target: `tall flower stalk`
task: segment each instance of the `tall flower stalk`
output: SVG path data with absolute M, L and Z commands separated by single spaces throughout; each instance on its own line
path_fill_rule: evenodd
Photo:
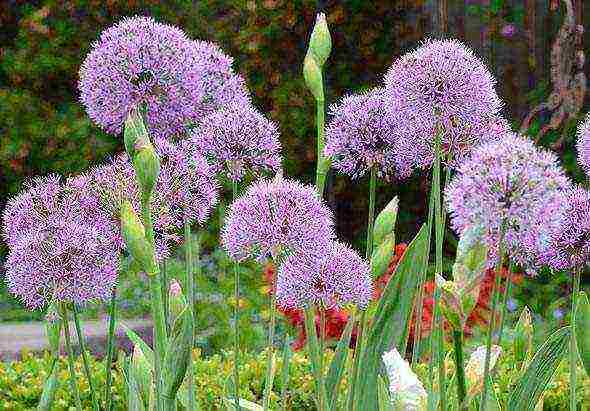
M 232 264 L 234 280 L 234 320 L 233 318 L 234 326 L 234 362 L 233 367 L 234 389 L 234 396 L 236 408 L 239 411 L 239 361 L 240 355 L 239 332 L 240 310 L 239 304 L 240 296 L 240 265 L 238 260 L 233 260 Z M 238 182 L 232 179 L 232 202 L 236 201 L 238 194 Z
M 71 389 L 74 396 L 76 408 L 77 411 L 82 411 L 82 406 L 80 396 L 76 379 L 75 360 L 71 339 L 69 328 L 69 323 L 67 310 L 66 305 L 62 303 L 60 308 L 64 332 L 67 354 L 69 369 L 69 380 Z
M 195 400 L 194 373 L 194 365 L 192 359 L 192 352 L 194 345 L 195 325 L 195 299 L 194 290 L 195 286 L 194 281 L 193 254 L 193 240 L 191 234 L 191 227 L 189 222 L 185 222 L 184 227 L 185 250 L 186 270 L 186 284 L 188 291 L 188 306 L 190 311 L 191 323 L 191 332 L 192 336 L 190 345 L 191 349 L 191 353 L 187 373 L 188 399 L 189 409 L 193 410 L 196 406 Z M 197 260 L 198 258 L 199 248 L 198 244 L 199 240 L 197 239 L 196 244 Z
M 85 343 L 85 339 L 79 317 L 78 309 L 74 304 L 72 307 L 72 313 L 75 325 L 75 328 L 79 346 L 82 357 L 85 374 L 88 381 L 89 388 L 91 396 L 93 411 L 99 411 L 99 406 L 89 365 L 88 354 Z
M 578 357 L 576 342 L 576 322 L 577 300 L 580 288 L 581 269 L 577 266 L 574 270 L 573 284 L 571 297 L 572 301 L 571 316 L 571 325 L 570 344 L 569 363 L 570 385 L 570 411 L 577 411 L 576 385 L 576 372 Z
M 107 345 L 105 362 L 106 378 L 105 396 L 106 402 L 106 411 L 111 411 L 113 397 L 111 388 L 113 379 L 112 374 L 112 365 L 115 348 L 115 335 L 117 307 L 116 300 L 116 287 L 113 289 L 109 304 L 109 325 L 107 339 Z

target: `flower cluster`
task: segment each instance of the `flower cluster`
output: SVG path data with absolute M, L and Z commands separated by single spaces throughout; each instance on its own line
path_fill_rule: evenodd
M 232 100 L 249 101 L 244 81 L 233 73 L 231 66 L 232 60 L 213 44 L 191 40 L 178 28 L 157 22 L 151 18 L 137 16 L 125 19 L 103 32 L 84 61 L 80 70 L 79 87 L 82 101 L 91 119 L 107 131 L 114 134 L 120 133 L 125 119 L 131 110 L 138 107 L 145 107 L 148 128 L 155 138 L 169 139 L 183 134 L 187 126 L 198 123 L 203 116 Z
M 497 260 L 498 246 L 502 231 L 505 231 L 503 241 L 509 256 L 517 263 L 528 267 L 537 264 L 543 251 L 543 243 L 537 240 L 540 236 L 537 230 L 544 229 L 539 224 L 539 217 L 546 209 L 547 204 L 562 190 L 566 189 L 570 184 L 555 155 L 537 148 L 530 140 L 512 133 L 507 133 L 498 141 L 486 143 L 475 149 L 470 158 L 459 166 L 458 173 L 451 182 L 446 191 L 446 200 L 450 213 L 452 226 L 459 235 L 473 227 L 482 227 L 485 232 L 485 241 L 490 250 L 489 265 L 493 266 Z
M 279 172 L 281 165 L 279 134 L 277 126 L 256 110 L 252 105 L 235 102 L 205 117 L 200 127 L 196 128 L 191 137 L 192 143 L 221 171 L 232 181 L 240 181 L 248 172 L 257 175 L 266 172 Z
M 577 131 L 577 142 L 576 146 L 577 152 L 577 159 L 578 163 L 583 169 L 587 176 L 590 176 L 590 114 L 587 114 L 583 122 L 578 126 Z
M 507 124 L 500 116 L 502 104 L 495 91 L 495 79 L 485 66 L 468 47 L 455 40 L 428 40 L 420 47 L 394 61 L 385 78 L 388 107 L 388 116 L 396 128 L 396 144 L 401 152 L 407 153 L 408 158 L 404 159 L 405 167 L 399 167 L 403 175 L 409 167 L 428 168 L 433 162 L 436 136 L 439 132 L 443 156 L 451 167 L 457 166 L 477 144 L 502 137 L 502 132 L 509 128 Z
M 261 260 L 278 257 L 287 253 L 306 253 L 314 251 L 320 252 L 335 236 L 332 212 L 323 204 L 314 188 L 297 182 L 279 177 L 272 180 L 263 179 L 251 185 L 244 194 L 232 204 L 228 213 L 221 236 L 222 245 L 232 258 L 239 261 L 251 258 Z
M 316 305 L 323 308 L 330 308 L 341 307 L 347 304 L 354 304 L 361 307 L 366 307 L 371 297 L 372 291 L 371 281 L 368 264 L 353 250 L 348 246 L 334 240 L 321 257 L 311 254 L 295 254 L 288 257 L 279 268 L 276 291 L 277 305 L 287 308 L 304 308 L 311 305 Z
M 375 167 L 378 176 L 388 180 L 400 176 L 396 174 L 396 162 L 403 161 L 404 154 L 399 152 L 393 143 L 393 129 L 389 124 L 388 118 L 385 114 L 386 106 L 383 89 L 376 89 L 363 93 L 345 97 L 337 104 L 331 107 L 332 118 L 326 130 L 326 144 L 324 156 L 332 158 L 332 164 L 337 170 L 354 178 L 362 177 L 371 168 Z
M 554 217 L 554 223 L 549 231 L 547 252 L 545 256 L 547 263 L 553 268 L 559 270 L 581 268 L 590 262 L 590 194 L 587 190 L 580 188 L 574 188 L 563 193 L 560 197 L 560 203 Z
M 116 225 L 100 208 L 100 200 L 89 191 L 80 190 L 76 182 L 63 182 L 57 175 L 43 178 L 38 178 L 27 184 L 23 192 L 9 201 L 3 215 L 3 236 L 10 248 L 7 263 L 6 275 L 9 291 L 21 299 L 27 307 L 34 309 L 42 307 L 53 300 L 83 304 L 91 301 L 108 299 L 116 280 L 120 251 L 122 246 Z

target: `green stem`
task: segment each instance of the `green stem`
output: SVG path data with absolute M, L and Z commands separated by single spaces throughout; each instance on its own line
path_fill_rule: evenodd
M 504 292 L 502 304 L 501 308 L 500 325 L 497 343 L 498 346 L 501 346 L 502 339 L 503 335 L 503 331 L 506 320 L 507 312 L 507 304 L 511 294 L 512 282 L 512 275 L 513 267 L 512 262 L 509 267 L 507 281 L 506 279 L 506 284 Z
M 318 339 L 315 324 L 315 314 L 312 308 L 306 308 L 304 311 L 305 327 L 307 339 L 307 350 L 311 360 L 312 372 L 313 372 L 316 386 L 316 400 L 319 408 L 319 403 L 327 403 L 324 399 L 327 396 L 325 387 L 322 383 L 322 381 L 319 356 L 320 358 Z
M 581 268 L 575 268 L 573 283 L 572 296 L 571 326 L 570 341 L 570 356 L 569 360 L 570 386 L 570 411 L 574 411 L 577 409 L 576 392 L 576 369 L 577 361 L 576 338 L 575 330 L 576 322 L 577 300 L 580 287 Z
M 413 342 L 412 361 L 412 366 L 416 365 L 420 351 L 420 347 L 422 327 L 422 319 L 424 295 L 424 284 L 426 280 L 428 269 L 428 265 L 430 254 L 430 246 L 425 256 L 424 270 L 421 274 L 418 286 L 418 296 L 416 308 L 416 318 Z M 434 214 L 434 203 L 433 188 L 432 186 L 430 195 L 427 224 L 428 228 L 428 238 L 427 243 L 431 244 L 431 237 Z
M 288 333 L 285 332 L 284 336 L 283 345 L 282 371 L 282 378 L 281 385 L 282 383 L 281 396 L 281 411 L 287 411 L 288 407 L 287 392 L 287 388 L 289 380 L 289 368 L 291 352 L 291 348 L 289 344 L 288 337 Z
M 324 359 L 325 343 L 326 321 L 326 314 L 325 309 L 322 305 L 320 308 L 319 306 L 320 318 L 320 337 L 319 360 L 320 376 L 321 380 L 320 384 L 325 387 L 324 368 Z M 320 397 L 321 401 L 319 405 L 319 410 L 322 411 L 326 410 L 326 397 Z
M 164 307 L 162 297 L 162 289 L 159 272 L 148 273 L 151 302 L 152 318 L 154 322 L 154 365 L 156 393 L 156 410 L 161 411 L 163 406 L 163 376 L 162 370 L 167 340 L 166 324 L 164 314 Z M 154 233 L 149 202 L 150 202 L 149 196 L 142 199 L 142 221 L 145 228 L 147 240 L 154 246 Z
M 453 330 L 454 349 L 456 369 L 457 383 L 457 392 L 459 404 L 459 410 L 467 409 L 467 404 L 465 404 L 466 392 L 466 388 L 464 368 L 463 351 L 463 334 L 461 330 Z
M 167 266 L 165 259 L 161 264 L 160 272 L 162 289 L 162 295 L 164 310 L 164 315 L 167 333 L 169 334 L 171 329 L 170 319 L 169 296 L 169 282 Z
M 317 122 L 317 157 L 316 180 L 316 189 L 322 198 L 325 186 L 325 182 L 331 161 L 323 155 L 325 143 L 325 100 L 316 100 Z
M 490 363 L 492 340 L 493 332 L 495 327 L 497 306 L 499 298 L 499 293 L 501 274 L 505 252 L 504 248 L 505 222 L 503 222 L 500 229 L 500 235 L 498 245 L 498 261 L 495 268 L 495 282 L 492 302 L 490 323 L 486 341 L 486 352 L 484 370 L 484 384 L 480 406 L 480 411 L 485 411 L 487 404 L 487 399 L 488 393 L 491 388 Z
M 114 355 L 115 339 L 114 332 L 115 334 L 116 314 L 116 288 L 113 288 L 109 309 L 109 327 L 107 339 L 107 347 L 105 367 L 106 373 L 106 389 L 105 393 L 106 403 L 106 411 L 110 411 L 112 406 L 112 393 L 111 389 L 112 385 L 112 364 Z
M 240 294 L 240 283 L 239 262 L 234 260 L 233 262 L 234 282 L 234 362 L 233 366 L 234 388 L 234 393 L 236 410 L 240 411 L 239 402 L 239 361 L 240 355 L 239 336 L 240 336 L 239 332 L 240 310 L 239 306 Z M 238 195 L 238 186 L 236 181 L 232 180 L 232 200 L 234 203 Z
M 440 144 L 441 133 L 437 133 L 435 139 L 435 159 L 433 177 L 435 210 L 435 240 L 436 244 L 435 251 L 435 267 L 436 275 L 443 276 L 443 261 L 444 225 L 444 218 L 442 209 L 441 186 L 441 156 L 442 156 Z M 439 390 L 440 405 L 442 410 L 446 410 L 446 375 L 444 359 L 444 326 L 440 310 L 440 291 L 437 285 L 434 296 L 434 323 L 433 332 L 436 327 L 436 360 L 438 364 Z
M 76 376 L 74 359 L 74 355 L 72 347 L 69 329 L 69 325 L 66 307 L 63 303 L 61 306 L 61 315 L 63 320 L 63 324 L 66 347 L 67 352 L 68 356 L 68 362 L 70 374 L 69 379 L 70 384 L 75 400 L 76 404 L 76 408 L 78 411 L 82 411 L 82 406 L 79 392 L 78 387 L 76 381 Z
M 263 407 L 264 411 L 269 410 L 271 395 L 273 386 L 274 376 L 273 367 L 274 369 L 274 335 L 276 323 L 276 292 L 271 293 L 270 310 L 270 316 L 268 340 L 268 352 L 265 388 L 263 402 Z
M 189 308 L 192 338 L 190 343 L 191 351 L 189 358 L 187 381 L 188 389 L 188 399 L 189 409 L 192 410 L 196 409 L 195 402 L 194 375 L 194 365 L 192 359 L 192 353 L 194 346 L 195 322 L 195 303 L 193 261 L 192 246 L 191 227 L 189 223 L 185 222 L 184 227 L 186 271 L 186 284 L 188 295 L 188 306 Z M 197 248 L 196 253 L 198 258 L 199 238 L 195 242 Z
M 355 358 L 353 364 L 352 380 L 349 388 L 348 399 L 348 409 L 353 411 L 356 401 L 357 389 L 356 385 L 359 378 L 360 370 L 360 358 L 364 348 L 364 341 L 366 336 L 367 318 L 366 311 L 363 311 L 361 315 L 358 335 L 355 344 Z M 375 166 L 370 169 L 369 192 L 369 197 L 368 216 L 367 229 L 366 246 L 365 255 L 368 262 L 371 259 L 373 250 L 373 235 L 374 225 L 375 205 L 376 191 L 377 171 Z
M 79 318 L 79 314 L 76 305 L 73 305 L 72 311 L 73 315 L 74 323 L 80 349 L 82 356 L 84 369 L 89 386 L 93 408 L 94 411 L 99 411 L 99 406 L 95 391 L 89 364 L 88 356 L 86 347 L 85 340 Z

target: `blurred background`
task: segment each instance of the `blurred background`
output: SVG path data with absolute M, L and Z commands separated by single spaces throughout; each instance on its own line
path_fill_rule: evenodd
M 315 158 L 315 121 L 313 100 L 303 84 L 301 69 L 307 41 L 318 10 L 326 12 L 334 47 L 326 68 L 327 101 L 329 105 L 348 93 L 380 85 L 385 72 L 395 58 L 419 45 L 426 36 L 456 37 L 470 46 L 485 60 L 498 79 L 498 91 L 505 102 L 505 114 L 517 131 L 522 125 L 541 145 L 559 152 L 570 177 L 581 183 L 584 177 L 575 164 L 575 127 L 590 107 L 590 96 L 580 79 L 590 76 L 589 64 L 583 65 L 580 53 L 590 45 L 590 31 L 575 39 L 570 28 L 590 22 L 590 2 L 581 0 L 453 0 L 343 1 L 276 0 L 144 1 L 19 1 L 1 0 L 0 5 L 0 211 L 8 198 L 18 192 L 25 178 L 52 173 L 75 174 L 101 162 L 123 148 L 120 136 L 107 135 L 91 123 L 78 101 L 77 81 L 80 64 L 101 31 L 127 15 L 150 15 L 160 21 L 179 26 L 192 37 L 216 42 L 235 59 L 235 69 L 245 77 L 257 107 L 279 124 L 287 174 L 309 183 L 313 177 Z M 567 320 L 570 277 L 566 274 L 541 273 L 536 279 L 523 279 L 515 291 L 513 304 L 515 313 L 525 304 L 530 306 L 547 329 Z M 214 218 L 205 236 L 207 245 L 204 257 L 205 273 L 199 284 L 203 321 L 227 325 L 231 310 L 223 303 L 231 292 L 231 279 L 224 275 L 227 261 L 215 244 L 219 221 Z M 339 236 L 361 249 L 366 222 L 367 182 L 331 174 L 328 188 L 330 206 L 337 212 Z M 399 242 L 411 239 L 424 219 L 429 178 L 425 173 L 399 184 L 378 184 L 377 207 L 378 211 L 395 195 L 400 196 Z M 121 276 L 120 302 L 127 317 L 145 316 L 149 310 L 143 282 L 135 275 Z M 245 306 L 255 318 L 264 298 L 264 281 L 259 266 L 247 267 Z M 0 321 L 41 320 L 43 313 L 28 313 L 6 293 L 4 282 L 0 279 Z M 228 335 L 215 328 L 203 333 L 203 345 L 216 349 Z M 264 331 L 254 326 L 245 338 L 258 339 Z M 89 307 L 86 316 L 99 317 L 104 309 Z M 171 261 L 171 270 L 181 275 L 182 261 Z M 453 240 L 450 234 L 446 253 L 453 258 Z M 0 263 L 7 251 L 0 241 Z

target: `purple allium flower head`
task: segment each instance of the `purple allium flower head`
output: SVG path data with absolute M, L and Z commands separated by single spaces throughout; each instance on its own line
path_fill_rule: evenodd
M 221 237 L 222 245 L 231 257 L 236 260 L 251 258 L 262 260 L 270 257 L 274 258 L 291 253 L 312 253 L 324 247 L 335 237 L 333 215 L 318 196 L 314 187 L 304 185 L 298 182 L 279 177 L 272 180 L 263 179 L 251 185 L 244 194 L 232 204 L 226 218 Z
M 398 153 L 392 137 L 392 129 L 389 125 L 388 118 L 385 114 L 386 109 L 383 89 L 374 89 L 368 92 L 345 97 L 337 104 L 331 107 L 331 113 L 333 117 L 326 130 L 326 141 L 325 156 L 331 157 L 333 166 L 339 171 L 349 175 L 353 178 L 361 177 L 374 166 L 377 170 L 378 176 L 388 180 L 401 177 L 396 172 L 396 161 L 402 158 Z
M 561 206 L 558 211 L 554 215 L 554 223 L 549 232 L 549 242 L 546 257 L 548 263 L 553 269 L 562 270 L 580 268 L 590 263 L 590 194 L 587 190 L 577 187 L 564 192 L 561 196 Z
M 427 168 L 433 163 L 436 134 L 441 133 L 441 146 L 444 160 L 450 167 L 456 167 L 477 144 L 498 138 L 508 128 L 506 121 L 500 117 L 502 103 L 495 91 L 495 79 L 485 66 L 468 47 L 456 40 L 429 40 L 417 49 L 404 55 L 394 62 L 385 77 L 389 121 L 395 125 L 397 139 L 396 143 L 402 151 L 410 150 L 408 154 L 416 168 Z
M 513 133 L 507 133 L 501 140 L 484 144 L 474 149 L 470 158 L 458 167 L 458 173 L 453 179 L 446 191 L 446 202 L 450 212 L 452 228 L 460 235 L 468 229 L 479 226 L 485 230 L 485 240 L 490 249 L 489 265 L 493 266 L 497 260 L 498 244 L 502 224 L 505 224 L 504 244 L 508 254 L 517 264 L 527 265 L 538 256 L 529 256 L 532 247 L 526 242 L 532 237 L 531 232 L 538 229 L 538 216 L 559 191 L 569 187 L 569 182 L 553 153 L 539 149 L 529 140 Z
M 159 23 L 148 17 L 135 16 L 123 20 L 103 32 L 86 58 L 80 70 L 79 87 L 82 101 L 91 119 L 111 134 L 121 133 L 124 120 L 134 107 L 145 106 L 148 128 L 155 138 L 167 139 L 184 135 L 186 126 L 197 123 L 202 117 L 232 99 L 249 100 L 244 80 L 231 70 L 232 60 L 212 43 L 190 40 L 183 31 L 175 27 Z
M 83 304 L 89 301 L 108 299 L 116 280 L 121 247 L 116 226 L 88 195 L 79 193 L 76 186 L 62 183 L 58 176 L 50 176 L 27 183 L 25 191 L 10 202 L 4 214 L 4 234 L 10 249 L 6 266 L 6 275 L 9 291 L 20 298 L 29 309 L 39 308 L 53 300 Z
M 234 102 L 219 110 L 207 116 L 202 123 L 194 132 L 191 139 L 201 152 L 216 165 L 219 171 L 223 171 L 230 180 L 237 181 L 241 180 L 247 172 L 257 175 L 263 172 L 277 172 L 281 166 L 279 134 L 277 126 L 260 113 L 250 104 L 243 104 L 239 102 Z
M 167 212 L 160 213 L 169 219 L 168 225 L 182 229 L 185 223 L 191 224 L 196 223 L 202 224 L 206 221 L 218 199 L 218 186 L 214 168 L 208 164 L 206 160 L 189 140 L 185 140 L 176 145 L 168 143 L 160 146 L 161 162 L 161 169 L 154 195 L 156 204 L 161 208 L 167 208 Z
M 590 177 L 590 113 L 586 115 L 586 116 L 583 122 L 578 125 L 577 134 L 577 143 L 576 147 L 577 151 L 577 159 L 578 163 L 583 169 L 586 175 Z
M 279 269 L 277 277 L 277 303 L 281 306 L 287 308 L 302 308 L 313 305 L 321 305 L 325 308 L 335 308 L 351 303 L 363 307 L 367 307 L 372 295 L 372 286 L 368 263 L 348 246 L 337 241 L 333 241 L 324 252 L 318 255 L 310 254 L 293 254 L 287 257 Z

